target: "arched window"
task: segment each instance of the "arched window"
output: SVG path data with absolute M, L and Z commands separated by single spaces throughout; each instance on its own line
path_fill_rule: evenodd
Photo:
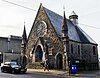
M 93 55 L 96 55 L 96 49 L 94 45 L 93 48 Z
M 73 55 L 73 44 L 71 44 L 71 52 Z
M 80 56 L 80 46 L 78 44 L 78 53 Z

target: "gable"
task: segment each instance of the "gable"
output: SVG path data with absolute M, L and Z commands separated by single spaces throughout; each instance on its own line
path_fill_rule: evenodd
M 54 43 L 57 49 L 58 47 L 62 47 L 62 45 L 58 35 L 57 34 L 56 30 L 51 22 L 51 21 L 47 14 L 46 13 L 45 8 L 44 7 L 40 5 L 40 6 L 35 19 L 32 27 L 28 37 L 28 44 L 27 42 L 28 45 L 27 46 L 29 51 L 26 52 L 30 52 L 31 48 L 35 45 L 36 42 L 39 37 L 49 37 L 49 39 L 47 39 L 52 41 L 49 43 Z M 46 34 L 43 34 L 42 36 L 38 36 L 34 34 L 36 33 L 35 28 L 37 27 L 37 23 L 40 22 L 43 21 L 46 23 L 47 27 L 46 30 L 47 28 Z M 62 48 L 58 48 L 60 49 Z
M 54 30 L 56 30 L 53 25 L 53 23 L 51 23 L 51 21 L 47 14 L 46 13 L 45 9 L 41 4 L 39 8 L 35 19 L 30 32 L 28 38 L 32 35 L 34 34 L 35 36 L 36 31 L 34 30 L 37 26 L 35 25 L 40 22 L 44 22 L 47 26 L 46 29 L 47 29 L 47 34 L 51 33 L 49 32 L 48 31 L 51 30 L 52 30 L 53 33 L 58 36 L 56 33 L 58 33 Z M 40 37 L 42 37 L 41 35 Z M 52 20 L 52 22 L 53 22 L 53 21 Z M 59 25 L 59 24 L 58 23 L 58 25 Z

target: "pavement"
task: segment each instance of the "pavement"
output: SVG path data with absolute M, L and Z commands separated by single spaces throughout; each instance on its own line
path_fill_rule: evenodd
M 42 69 L 28 69 L 27 71 L 31 73 L 36 73 L 41 74 L 52 75 L 61 76 L 63 78 L 100 78 L 100 70 L 90 71 L 85 71 L 79 72 L 75 74 L 70 74 L 69 76 L 68 72 L 61 70 L 53 70 L 45 71 Z

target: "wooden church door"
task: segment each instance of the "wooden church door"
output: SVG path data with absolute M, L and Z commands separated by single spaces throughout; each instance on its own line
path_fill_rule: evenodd
M 62 63 L 63 63 L 62 59 L 63 59 L 61 54 L 58 54 L 57 57 L 56 61 L 57 67 L 57 69 L 62 69 L 63 65 Z
M 43 53 L 40 45 L 38 46 L 37 47 L 37 48 L 35 52 L 35 62 L 39 62 L 42 61 Z

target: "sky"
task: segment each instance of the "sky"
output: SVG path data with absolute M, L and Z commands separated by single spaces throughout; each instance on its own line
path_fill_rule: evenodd
M 75 11 L 78 16 L 78 23 L 79 23 L 78 25 L 98 44 L 98 48 L 99 58 L 100 56 L 100 34 L 99 36 L 100 30 L 100 19 L 99 21 L 100 17 L 100 0 L 0 0 L 0 36 L 3 37 L 8 37 L 10 35 L 22 36 L 23 31 L 24 27 L 24 23 L 25 21 L 26 31 L 28 36 L 31 29 L 33 23 L 37 13 L 40 3 L 42 3 L 43 6 L 61 15 L 63 15 L 63 7 L 65 7 L 66 17 L 68 18 L 72 11 Z M 14 5 L 10 3 L 4 1 L 7 1 L 18 4 L 19 5 L 24 6 L 29 8 L 31 9 L 28 9 Z M 34 10 L 29 10 L 32 9 Z

